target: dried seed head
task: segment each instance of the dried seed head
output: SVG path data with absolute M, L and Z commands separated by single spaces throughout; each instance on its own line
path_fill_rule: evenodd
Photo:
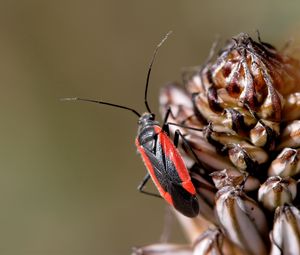
M 270 255 L 293 254 L 300 254 L 300 212 L 297 208 L 293 206 L 286 205 L 277 208 L 275 213 L 273 229 L 270 235 L 272 246 Z
M 300 171 L 300 160 L 299 162 L 300 157 L 300 153 L 299 149 L 286 148 L 282 150 L 282 151 L 277 157 L 276 159 L 272 161 L 268 170 L 268 175 L 271 176 L 283 176 L 281 177 L 293 176 L 299 173 Z
M 258 195 L 258 199 L 264 206 L 266 208 L 269 210 L 274 210 L 279 206 L 281 206 L 285 204 L 289 204 L 293 201 L 296 196 L 297 192 L 297 185 L 296 181 L 289 177 L 283 178 L 279 176 L 272 176 L 267 179 L 266 182 L 262 184 L 259 190 Z
M 172 133 L 179 128 L 199 160 L 182 145 L 181 152 L 191 171 L 191 176 L 199 197 L 201 211 L 199 216 L 192 221 L 183 216 L 179 218 L 190 239 L 195 240 L 200 232 L 213 224 L 222 229 L 226 239 L 244 249 L 244 254 L 269 254 L 268 231 L 267 225 L 272 225 L 274 210 L 277 206 L 290 203 L 299 204 L 300 196 L 296 194 L 296 181 L 287 177 L 300 175 L 299 151 L 300 151 L 300 62 L 288 56 L 285 52 L 276 50 L 273 46 L 260 40 L 256 42 L 243 32 L 230 40 L 216 56 L 210 56 L 203 66 L 186 71 L 183 78 L 186 90 L 176 85 L 169 85 L 162 89 L 160 101 L 162 114 L 170 107 L 173 113 L 168 120 L 176 125 L 169 126 Z M 292 225 L 279 224 L 277 220 L 272 233 L 272 254 L 288 254 L 283 245 L 291 246 L 292 242 L 284 241 L 283 236 Z M 200 247 L 211 247 L 207 239 L 203 237 L 195 253 L 207 254 L 206 250 Z M 289 230 L 295 243 L 300 247 L 300 238 Z M 194 171 L 194 165 L 200 166 L 201 171 Z M 198 217 L 205 221 L 196 224 Z M 244 172 L 249 176 L 245 181 Z M 283 216 L 275 216 L 286 221 Z M 263 211 L 269 215 L 267 220 Z M 300 254 L 296 246 L 296 254 Z M 212 198 L 215 194 L 215 204 Z M 221 250 L 215 250 L 216 255 Z M 287 210 L 280 209 L 286 214 Z M 268 212 L 263 207 L 269 208 Z M 215 187 L 211 187 L 214 181 Z

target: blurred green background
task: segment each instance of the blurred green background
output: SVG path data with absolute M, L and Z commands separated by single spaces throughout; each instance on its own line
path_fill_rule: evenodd
M 129 113 L 107 107 L 83 103 L 61 103 L 58 98 L 69 96 L 77 96 L 102 99 L 134 107 L 140 111 L 144 109 L 143 100 L 144 86 L 148 64 L 155 46 L 169 29 L 174 32 L 160 51 L 152 74 L 149 101 L 157 113 L 158 89 L 168 81 L 181 80 L 181 67 L 198 65 L 204 61 L 217 33 L 223 40 L 243 31 L 255 36 L 255 30 L 259 28 L 263 40 L 281 47 L 290 38 L 297 37 L 300 26 L 300 1 L 216 1 L 132 0 L 122 1 L 110 0 L 86 1 L 70 0 L 50 1 L 36 0 L 0 1 L 0 157 L 1 161 L 0 182 L 0 254 L 45 255 L 86 255 L 103 254 L 108 255 L 129 254 L 132 246 L 156 242 L 162 230 L 164 207 L 163 201 L 139 194 L 136 188 L 146 171 L 136 151 L 134 142 L 137 118 Z M 174 238 L 181 242 L 185 241 L 179 234 Z

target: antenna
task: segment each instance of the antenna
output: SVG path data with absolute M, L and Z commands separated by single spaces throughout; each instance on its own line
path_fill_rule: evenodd
M 147 100 L 147 96 L 148 88 L 150 77 L 151 72 L 153 63 L 154 63 L 155 58 L 159 49 L 167 39 L 168 37 L 172 32 L 173 31 L 169 31 L 160 42 L 155 49 L 150 63 L 149 66 L 147 76 L 145 89 L 144 102 L 148 112 L 151 113 L 152 113 L 151 109 L 150 108 Z
M 103 101 L 94 100 L 90 99 L 87 99 L 75 97 L 76 98 L 63 98 L 60 100 L 65 101 L 82 101 L 95 103 L 100 104 L 108 105 L 114 107 L 123 109 L 128 110 L 132 112 L 139 117 L 141 117 L 141 114 L 139 113 L 134 109 L 124 106 L 107 102 Z
M 154 62 L 158 50 L 167 39 L 168 37 L 172 32 L 173 31 L 169 31 L 160 42 L 155 49 L 149 66 L 147 76 L 145 90 L 145 95 L 144 97 L 145 105 L 149 113 L 152 113 L 147 101 L 147 94 L 150 77 L 152 66 Z M 100 104 L 108 105 L 114 107 L 123 109 L 128 110 L 132 112 L 140 118 L 141 116 L 141 114 L 135 110 L 135 109 L 120 105 L 107 102 L 103 101 L 89 99 L 83 98 L 73 97 L 75 98 L 62 98 L 59 100 L 64 101 L 82 101 Z

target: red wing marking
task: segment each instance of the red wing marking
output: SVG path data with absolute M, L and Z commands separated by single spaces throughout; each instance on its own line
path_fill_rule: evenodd
M 185 189 L 190 193 L 194 195 L 196 194 L 196 191 L 194 186 L 192 182 L 190 181 L 192 180 L 188 180 L 188 181 L 182 183 L 183 188 Z
M 140 153 L 144 163 L 152 179 L 160 194 L 167 202 L 173 206 L 173 202 L 172 198 L 169 193 L 164 190 L 156 176 L 150 160 L 147 155 L 142 146 L 141 147 L 137 138 L 136 140 L 136 145 Z
M 158 135 L 158 138 L 164 153 L 173 163 L 182 182 L 181 185 L 182 183 L 183 188 L 193 195 L 196 194 L 196 191 L 193 184 L 192 185 L 191 179 L 189 173 L 181 156 L 174 144 L 169 137 L 159 126 L 155 126 L 155 130 Z
M 164 196 L 163 196 L 166 201 L 170 204 L 174 206 L 173 201 L 171 195 L 167 192 L 165 192 Z

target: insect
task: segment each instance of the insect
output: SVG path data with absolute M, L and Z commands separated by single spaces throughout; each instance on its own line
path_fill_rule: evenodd
M 132 112 L 138 116 L 138 132 L 135 143 L 140 154 L 148 171 L 148 172 L 138 187 L 139 192 L 153 196 L 162 197 L 169 204 L 186 216 L 191 217 L 197 216 L 199 212 L 199 205 L 196 195 L 196 191 L 184 162 L 176 147 L 178 146 L 179 138 L 185 139 L 180 132 L 175 132 L 174 139 L 174 143 L 169 136 L 169 124 L 167 121 L 170 114 L 171 110 L 167 112 L 162 126 L 155 120 L 155 116 L 150 109 L 147 98 L 148 86 L 153 63 L 158 50 L 167 38 L 171 32 L 169 32 L 157 46 L 153 54 L 148 70 L 145 88 L 144 100 L 147 112 L 141 114 L 134 109 L 129 107 L 107 102 L 81 98 L 65 98 L 62 100 L 83 101 L 106 105 L 127 110 Z M 153 193 L 144 190 L 146 184 L 151 177 L 160 195 Z

